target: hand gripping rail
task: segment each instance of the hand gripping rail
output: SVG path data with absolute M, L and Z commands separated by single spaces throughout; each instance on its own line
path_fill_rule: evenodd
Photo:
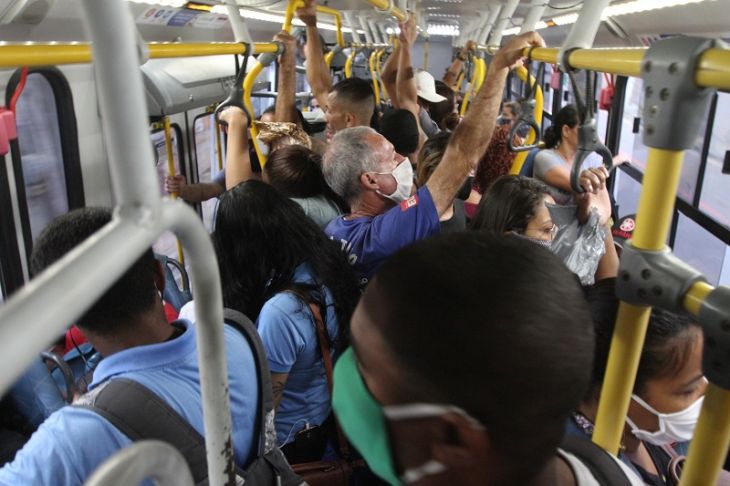
M 578 143 L 577 150 L 571 171 L 571 186 L 574 192 L 583 194 L 584 190 L 580 185 L 579 179 L 583 163 L 592 152 L 601 155 L 604 167 L 610 172 L 613 167 L 612 152 L 599 140 L 594 113 L 595 98 L 593 92 L 593 80 L 590 72 L 585 72 L 586 82 L 586 88 L 583 96 L 581 93 L 576 80 L 574 71 L 568 71 L 573 89 L 579 119 L 578 132 Z
M 525 71 L 525 79 L 523 83 L 524 89 L 524 95 L 519 101 L 521 112 L 519 119 L 513 123 L 509 136 L 509 149 L 513 152 L 526 152 L 538 147 L 540 138 L 542 113 L 543 106 L 541 84 L 544 77 L 544 64 L 541 62 L 535 77 L 530 76 L 530 67 L 531 63 L 528 56 L 528 66 Z M 514 141 L 519 129 L 519 128 L 526 124 L 531 129 L 524 144 L 515 147 Z M 540 98 L 539 109 L 537 100 L 538 94 Z
M 102 120 L 109 155 L 111 180 L 118 205 L 112 222 L 34 279 L 7 301 L 0 311 L 0 339 L 4 344 L 4 352 L 0 354 L 0 390 L 5 391 L 38 355 L 71 322 L 75 320 L 139 258 L 165 230 L 171 229 L 179 237 L 188 255 L 196 301 L 198 352 L 209 479 L 211 486 L 233 484 L 233 452 L 231 442 L 231 424 L 224 344 L 220 279 L 209 235 L 194 211 L 181 202 L 160 199 L 148 132 L 142 78 L 139 70 L 134 25 L 126 2 L 119 0 L 83 0 L 84 12 L 93 45 Z M 116 96 L 124 91 L 125 97 Z
M 336 34 L 336 38 L 337 44 L 340 50 L 345 48 L 346 46 L 342 29 L 342 14 L 337 10 L 328 6 L 316 5 L 316 12 L 334 16 L 335 20 Z M 304 0 L 290 0 L 286 10 L 282 29 L 289 33 L 291 33 L 293 19 L 296 11 L 296 9 L 305 7 Z
M 408 15 L 400 9 L 394 6 L 393 0 L 366 0 L 369 4 L 373 6 L 377 11 L 383 12 L 392 16 L 399 22 L 404 22 L 408 19 Z
M 250 130 L 253 145 L 262 168 L 266 165 L 267 158 L 266 154 L 261 150 L 257 137 L 258 131 L 253 121 L 254 111 L 251 96 L 256 79 L 266 66 L 267 68 L 271 63 L 275 61 L 277 55 L 283 52 L 284 46 L 280 43 L 276 42 L 272 44 L 277 45 L 277 51 L 272 53 L 267 53 L 260 56 L 251 70 L 246 74 L 243 85 L 244 94 L 243 98 L 247 113 L 252 114 L 249 118 Z
M 111 484 L 128 485 L 137 485 L 147 479 L 154 479 L 156 484 L 160 486 L 194 486 L 193 478 L 190 470 L 183 456 L 176 448 L 162 441 L 147 440 L 134 443 L 118 452 L 101 465 L 84 484 L 84 486 L 106 486 Z

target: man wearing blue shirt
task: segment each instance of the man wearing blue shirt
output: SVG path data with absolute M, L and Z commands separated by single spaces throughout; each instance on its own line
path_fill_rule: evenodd
M 76 403 L 88 404 L 96 391 L 112 380 L 124 378 L 139 383 L 160 397 L 202 435 L 204 433 L 195 328 L 190 322 L 181 320 L 169 325 L 166 320 L 160 296 L 165 281 L 161 266 L 149 250 L 78 320 L 78 324 L 89 341 L 104 358 L 95 370 L 89 393 L 79 398 Z M 87 409 L 67 406 L 52 414 L 37 430 L 13 461 L 0 470 L 0 485 L 81 485 L 96 468 L 117 451 L 131 444 L 131 440 L 110 423 L 95 412 Z M 244 468 L 250 460 L 258 396 L 256 370 L 252 353 L 245 339 L 238 331 L 226 326 L 225 335 L 232 414 L 235 463 Z M 111 220 L 111 213 L 108 209 L 84 208 L 59 217 L 45 229 L 34 246 L 31 261 L 32 272 L 38 274 Z
M 412 195 L 413 177 L 410 161 L 395 153 L 392 145 L 385 138 L 369 128 L 361 127 L 344 129 L 334 136 L 323 158 L 323 171 L 328 184 L 351 206 L 351 214 L 332 220 L 325 231 L 332 239 L 339 241 L 359 275 L 362 285 L 366 284 L 383 261 L 399 249 L 415 241 L 439 233 L 439 217 L 450 208 L 456 194 L 486 149 L 495 126 L 505 82 L 509 69 L 520 62 L 523 48 L 533 45 L 545 45 L 540 37 L 532 33 L 515 37 L 495 55 L 483 85 L 462 121 L 454 132 L 441 162 L 425 185 Z M 405 36 L 414 35 L 415 25 L 408 23 L 400 26 Z

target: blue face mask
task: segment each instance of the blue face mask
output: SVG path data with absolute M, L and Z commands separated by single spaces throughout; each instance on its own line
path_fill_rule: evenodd
M 396 471 L 386 421 L 392 421 L 436 417 L 449 413 L 457 413 L 468 418 L 476 428 L 483 429 L 481 425 L 460 408 L 450 405 L 415 403 L 401 405 L 383 406 L 378 403 L 368 390 L 359 372 L 353 350 L 349 347 L 338 360 L 334 373 L 333 408 L 343 432 L 363 457 L 373 472 L 392 485 L 409 484 L 420 480 L 424 477 L 445 472 L 447 467 L 433 459 L 417 467 L 407 469 L 400 477 Z

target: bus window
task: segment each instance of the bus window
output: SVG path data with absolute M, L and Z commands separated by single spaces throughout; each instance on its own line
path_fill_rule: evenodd
M 197 182 L 210 182 L 219 173 L 218 164 L 218 152 L 215 137 L 216 132 L 214 124 L 214 115 L 210 114 L 202 114 L 195 118 L 194 123 L 194 142 L 197 171 Z M 217 203 L 217 197 L 201 203 L 203 222 L 208 230 L 212 231 L 215 210 Z M 225 162 L 225 138 L 221 131 L 221 142 L 223 162 Z
M 542 82 L 542 86 L 544 99 L 544 111 L 548 114 L 552 114 L 553 99 L 554 91 L 550 85 L 551 78 L 553 70 L 553 66 L 546 62 L 544 70 L 544 79 L 540 82 Z
M 724 273 L 726 284 L 730 279 L 730 270 L 723 270 L 723 266 L 728 266 L 728 246 L 680 211 L 674 248 L 674 253 L 689 265 L 703 273 L 711 285 L 717 285 L 720 281 L 721 273 Z
M 158 130 L 151 133 L 151 141 L 153 145 L 153 152 L 156 170 L 158 177 L 159 190 L 161 195 L 168 196 L 164 188 L 164 181 L 168 174 L 168 163 L 166 146 L 165 141 L 165 135 L 163 130 Z M 154 252 L 178 259 L 177 246 L 177 241 L 174 235 L 169 232 L 164 232 L 153 246 Z M 179 155 L 182 151 L 179 145 L 182 137 L 179 137 L 180 127 L 173 123 L 171 132 L 172 136 L 173 157 L 176 174 L 181 174 L 181 167 Z
M 725 226 L 730 227 L 730 201 L 727 196 L 727 190 L 730 185 L 730 174 L 723 173 L 723 166 L 726 160 L 730 160 L 726 154 L 730 147 L 730 127 L 724 122 L 730 114 L 730 95 L 726 93 L 719 93 L 716 107 L 715 120 L 722 121 L 714 124 L 700 197 L 700 209 L 712 218 Z
M 614 195 L 618 209 L 618 216 L 621 217 L 632 214 L 636 214 L 641 190 L 641 183 L 636 180 L 627 172 L 621 169 L 615 171 Z
M 69 211 L 61 138 L 56 101 L 53 89 L 47 78 L 42 73 L 30 73 L 27 78 L 27 83 L 17 105 L 17 120 L 18 136 L 26 191 L 26 195 L 32 235 L 34 239 L 50 220 Z

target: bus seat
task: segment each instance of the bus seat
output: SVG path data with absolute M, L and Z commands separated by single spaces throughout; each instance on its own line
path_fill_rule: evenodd
M 8 395 L 10 402 L 17 412 L 26 420 L 29 425 L 35 429 L 49 416 L 55 411 L 66 405 L 64 397 L 43 360 L 40 358 L 33 361 L 31 365 L 12 387 Z
M 155 258 L 163 264 L 166 282 L 163 294 L 163 299 L 171 305 L 179 312 L 183 305 L 192 300 L 192 296 L 189 283 L 189 278 L 185 268 L 180 262 L 165 255 L 155 254 Z M 181 275 L 181 287 L 175 278 L 174 269 Z
M 533 177 L 533 170 L 535 158 L 537 154 L 540 150 L 539 148 L 534 148 L 529 151 L 527 156 L 520 170 L 519 175 L 526 177 Z

